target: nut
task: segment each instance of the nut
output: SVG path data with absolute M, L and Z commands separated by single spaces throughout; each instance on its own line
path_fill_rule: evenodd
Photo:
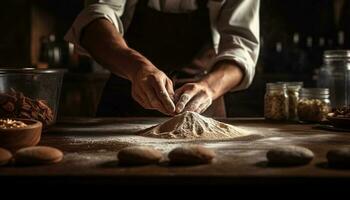
M 33 119 L 41 121 L 44 125 L 48 125 L 54 120 L 54 116 L 52 110 L 44 100 L 35 100 L 25 96 L 23 93 L 15 91 L 14 89 L 11 89 L 10 92 L 0 94 L 0 116 L 10 118 L 24 118 Z
M 0 128 L 6 129 L 13 128 L 22 128 L 27 126 L 27 124 L 23 123 L 25 122 L 9 119 L 0 119 Z

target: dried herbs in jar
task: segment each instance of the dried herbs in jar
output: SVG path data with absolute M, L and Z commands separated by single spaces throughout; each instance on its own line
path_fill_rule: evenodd
M 286 85 L 285 83 L 267 83 L 266 87 L 266 91 L 264 99 L 264 115 L 265 119 L 274 120 L 278 120 L 283 121 L 288 119 L 289 108 L 288 105 L 289 104 Z
M 327 116 L 331 111 L 331 103 L 329 97 L 329 89 L 327 88 L 302 88 L 300 94 L 300 99 L 298 103 L 298 112 L 299 120 L 307 122 L 320 122 L 326 120 Z

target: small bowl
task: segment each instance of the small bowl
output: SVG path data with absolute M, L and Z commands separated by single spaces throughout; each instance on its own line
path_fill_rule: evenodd
M 15 118 L 12 120 L 21 121 L 28 125 L 27 126 L 22 128 L 12 128 L 6 129 L 0 128 L 0 146 L 13 152 L 21 148 L 26 147 L 34 146 L 38 144 L 40 140 L 42 131 L 42 124 L 40 121 L 29 119 L 23 119 Z

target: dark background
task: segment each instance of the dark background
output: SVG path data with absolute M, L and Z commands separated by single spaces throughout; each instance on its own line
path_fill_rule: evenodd
M 325 49 L 349 49 L 350 41 L 350 26 L 346 24 L 350 19 L 350 3 L 346 0 L 295 0 L 291 1 L 269 0 L 262 0 L 260 13 L 261 33 L 261 51 L 254 81 L 250 89 L 240 92 L 227 94 L 226 99 L 229 116 L 262 116 L 263 110 L 263 98 L 266 82 L 283 81 L 303 81 L 306 86 L 315 86 L 317 70 L 322 64 L 322 54 Z M 47 63 L 51 66 L 70 69 L 64 80 L 59 116 L 93 116 L 96 108 L 100 93 L 108 74 L 87 58 L 75 55 L 68 56 L 67 51 L 68 47 L 62 38 L 81 9 L 84 4 L 83 0 L 13 0 L 2 2 L 0 9 L 0 63 L 1 67 L 13 66 L 18 67 L 39 66 L 43 63 Z M 44 53 L 53 46 L 61 49 L 62 55 L 59 61 L 53 61 Z M 51 33 L 56 36 L 54 41 L 48 42 L 48 37 Z

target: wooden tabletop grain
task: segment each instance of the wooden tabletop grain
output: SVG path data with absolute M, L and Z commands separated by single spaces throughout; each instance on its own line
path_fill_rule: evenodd
M 344 169 L 334 169 L 329 167 L 325 156 L 328 150 L 340 147 L 350 146 L 350 132 L 334 132 L 315 128 L 315 125 L 309 124 L 272 123 L 259 119 L 222 119 L 220 120 L 246 129 L 264 136 L 254 138 L 220 141 L 176 141 L 149 139 L 134 135 L 139 130 L 151 126 L 165 120 L 157 118 L 89 119 L 77 119 L 71 118 L 59 123 L 43 134 L 40 144 L 56 147 L 62 150 L 65 156 L 62 162 L 54 165 L 20 167 L 12 165 L 0 168 L 0 178 L 9 182 L 46 182 L 63 183 L 67 182 L 76 183 L 89 182 L 93 183 L 130 184 L 178 184 L 190 183 L 197 184 L 228 184 L 301 182 L 340 181 L 350 182 L 350 170 Z M 166 159 L 158 165 L 131 167 L 119 166 L 116 157 L 117 151 L 125 146 L 142 144 L 153 146 L 163 151 L 165 155 L 171 149 L 176 146 L 191 142 L 200 144 L 216 150 L 218 156 L 213 164 L 206 165 L 177 167 L 168 165 Z M 267 164 L 265 155 L 267 150 L 275 146 L 281 146 L 290 144 L 303 146 L 311 149 L 316 154 L 314 159 L 309 165 L 293 167 L 272 167 Z

